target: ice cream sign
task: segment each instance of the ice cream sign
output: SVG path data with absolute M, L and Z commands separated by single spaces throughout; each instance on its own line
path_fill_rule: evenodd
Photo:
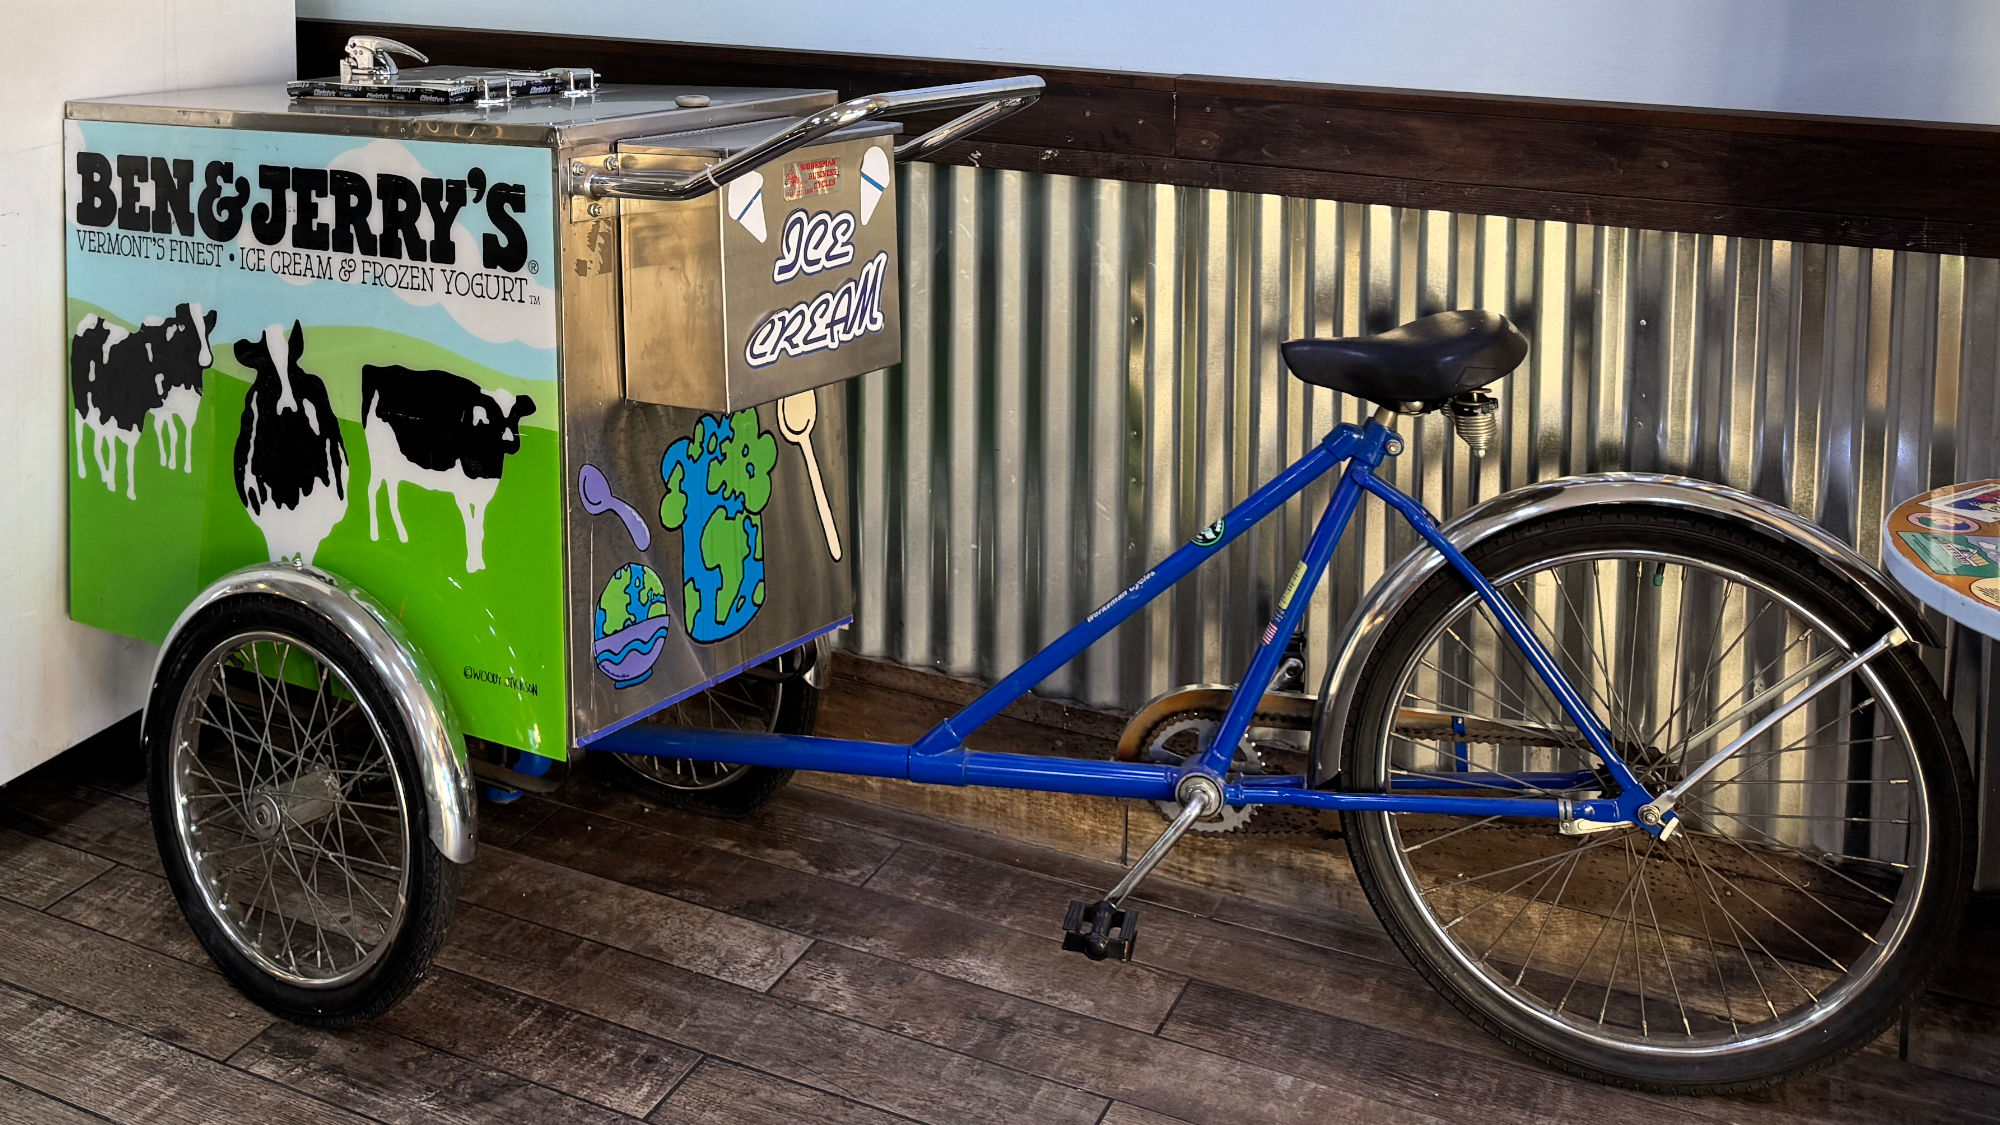
M 890 255 L 885 249 L 868 258 L 858 273 L 835 286 L 771 311 L 754 328 L 744 348 L 744 361 L 753 368 L 767 367 L 783 358 L 834 350 L 885 327 L 881 298 Z M 887 151 L 871 146 L 863 153 L 860 219 L 852 210 L 793 209 L 781 227 L 771 278 L 776 286 L 848 266 L 856 260 L 855 231 L 872 218 L 888 179 Z M 829 156 L 787 165 L 784 175 L 784 196 L 787 202 L 835 191 L 840 183 L 840 158 Z M 748 202 L 733 214 L 761 243 L 766 239 L 760 182 L 741 198 Z
M 649 248 L 623 257 L 625 392 L 642 401 L 731 413 L 895 364 L 901 353 L 893 149 L 889 128 L 865 127 L 857 134 L 806 147 L 792 160 L 730 175 L 710 202 L 625 205 L 621 217 L 624 245 Z M 710 141 L 686 135 L 620 144 L 621 165 L 644 172 L 656 157 L 671 168 L 685 168 L 689 158 L 721 158 L 751 135 L 739 129 Z
M 786 356 L 800 356 L 833 349 L 883 329 L 882 292 L 889 256 L 886 250 L 875 253 L 857 274 L 828 289 L 771 312 L 753 329 L 744 351 L 745 362 L 752 367 L 766 367 Z M 788 215 L 779 238 L 780 252 L 772 268 L 772 281 L 779 285 L 850 265 L 855 259 L 854 233 L 857 225 L 855 213 L 797 210 Z

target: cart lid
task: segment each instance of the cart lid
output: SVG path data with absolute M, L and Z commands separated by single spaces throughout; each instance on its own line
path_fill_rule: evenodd
M 408 140 L 440 140 L 558 148 L 800 115 L 835 104 L 833 90 L 737 87 L 600 85 L 589 97 L 525 96 L 495 107 L 344 100 L 292 99 L 283 85 L 253 85 L 80 100 L 67 103 L 66 116 L 70 119 L 371 136 Z

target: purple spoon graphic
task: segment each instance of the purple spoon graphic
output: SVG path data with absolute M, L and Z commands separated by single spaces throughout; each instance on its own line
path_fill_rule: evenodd
M 650 531 L 638 512 L 630 505 L 612 494 L 609 484 L 602 472 L 595 465 L 584 463 L 579 478 L 579 494 L 585 510 L 593 515 L 612 510 L 620 517 L 638 549 L 643 552 L 650 547 Z

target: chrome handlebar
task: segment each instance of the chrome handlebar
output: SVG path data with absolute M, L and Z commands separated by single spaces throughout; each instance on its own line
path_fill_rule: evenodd
M 915 113 L 974 106 L 978 107 L 917 138 L 895 147 L 897 161 L 919 158 L 1025 108 L 1038 99 L 1046 83 L 1036 75 L 1010 78 L 905 90 L 858 97 L 815 112 L 764 139 L 697 171 L 595 170 L 581 177 L 574 190 L 590 199 L 617 198 L 663 201 L 687 200 L 706 195 L 747 172 L 845 127 L 893 113 Z

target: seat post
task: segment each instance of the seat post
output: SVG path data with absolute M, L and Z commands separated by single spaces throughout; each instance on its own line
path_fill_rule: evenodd
M 1397 412 L 1386 405 L 1379 405 L 1372 418 L 1373 422 L 1386 428 L 1390 425 Z

